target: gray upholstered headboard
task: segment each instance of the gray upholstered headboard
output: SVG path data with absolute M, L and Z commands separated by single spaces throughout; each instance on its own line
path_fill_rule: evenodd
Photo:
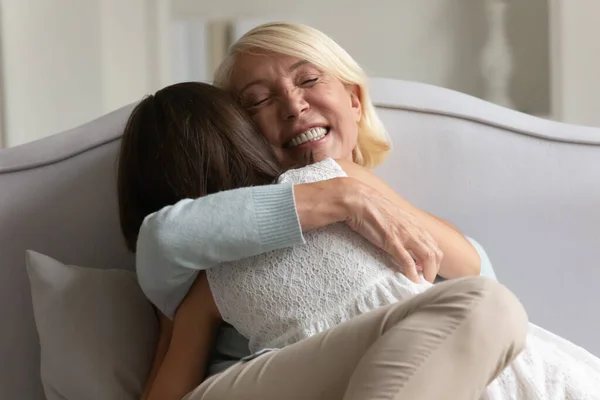
M 532 322 L 573 341 L 600 356 L 600 289 L 600 128 L 570 125 L 538 118 L 501 107 L 461 93 L 429 85 L 376 78 L 372 83 L 373 98 L 394 142 L 393 156 L 377 170 L 398 192 L 417 205 L 454 223 L 484 246 L 499 280 L 513 290 L 526 307 Z
M 39 373 L 39 345 L 33 317 L 28 278 L 25 268 L 24 250 L 33 249 L 67 263 L 102 268 L 133 268 L 133 258 L 126 250 L 118 225 L 115 178 L 117 154 L 122 127 L 132 107 L 126 107 L 81 127 L 25 145 L 0 151 L 0 317 L 3 325 L 0 331 L 0 399 L 22 399 L 33 400 L 44 399 Z
M 597 288 L 600 274 L 600 130 L 554 123 L 503 109 L 477 99 L 435 87 L 407 82 L 374 80 L 372 93 L 394 143 L 393 156 L 376 171 L 410 201 L 455 223 L 485 246 L 500 280 L 508 284 L 524 302 L 533 321 L 564 335 L 600 355 L 600 320 L 596 305 L 600 299 Z M 33 318 L 24 254 L 25 249 L 33 249 L 67 263 L 103 268 L 133 268 L 133 257 L 126 251 L 118 226 L 115 180 L 120 131 L 130 111 L 130 105 L 79 128 L 19 147 L 0 151 L 0 315 L 3 325 L 0 331 L 0 399 L 44 400 L 39 374 L 39 346 Z

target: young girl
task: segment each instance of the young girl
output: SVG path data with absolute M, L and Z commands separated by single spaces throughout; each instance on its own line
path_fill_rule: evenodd
M 390 257 L 341 223 L 308 232 L 305 245 L 265 253 L 261 255 L 221 265 L 200 276 L 176 315 L 175 324 L 183 320 L 189 301 L 204 302 L 209 316 L 196 322 L 187 320 L 179 324 L 197 331 L 199 325 L 213 330 L 220 317 L 250 339 L 251 349 L 257 356 L 271 348 L 286 348 L 354 321 L 365 321 L 365 316 L 390 309 L 403 301 L 434 293 L 452 282 L 433 287 L 426 282 L 415 284 L 397 271 Z M 135 247 L 137 232 L 145 216 L 179 200 L 243 186 L 276 182 L 297 184 L 350 176 L 367 180 L 393 199 L 396 194 L 371 174 L 351 163 L 328 160 L 280 173 L 271 149 L 253 130 L 252 125 L 223 93 L 199 84 L 182 84 L 183 92 L 173 91 L 171 101 L 166 97 L 159 108 L 152 97 L 136 108 L 125 130 L 121 160 L 119 187 L 121 193 L 130 193 L 130 197 L 121 195 L 121 218 L 124 233 L 131 248 Z M 600 362 L 585 351 L 532 325 L 525 351 L 486 389 L 484 397 L 491 399 L 579 399 L 600 398 Z M 170 358 L 168 352 L 164 360 L 156 361 L 148 388 L 160 381 L 180 379 L 180 374 L 162 373 Z M 233 130 L 225 133 L 217 116 L 193 111 L 214 108 L 215 104 L 230 112 L 225 121 L 240 120 Z M 181 140 L 161 141 L 151 134 L 145 142 L 140 137 L 150 130 L 162 131 Z M 200 396 L 220 379 L 216 378 L 190 395 Z M 152 156 L 151 171 L 136 171 L 139 166 L 149 164 L 140 158 Z M 415 394 L 424 399 L 428 388 L 422 386 Z M 460 365 L 460 351 L 450 362 Z M 451 306 L 443 310 L 448 316 L 455 312 Z M 135 145 L 157 150 L 148 152 L 142 151 Z M 467 308 L 478 309 L 474 298 Z M 190 148 L 190 135 L 195 135 L 194 145 Z M 507 362 L 514 357 L 513 351 L 507 353 Z M 140 180 L 120 178 L 134 176 L 136 172 Z M 169 351 L 179 343 L 167 343 Z M 473 398 L 473 390 L 461 398 Z M 453 329 L 447 325 L 445 335 Z M 191 193 L 182 187 L 193 187 Z M 447 315 L 438 315 L 441 321 Z M 475 368 L 487 368 L 482 364 Z
M 259 352 L 264 349 L 285 347 L 338 325 L 363 313 L 408 299 L 433 287 L 428 281 L 416 283 L 389 267 L 394 263 L 387 255 L 350 229 L 346 224 L 339 223 L 305 234 L 306 245 L 267 253 L 259 256 L 225 264 L 206 271 L 211 291 L 222 318 L 250 340 L 250 351 Z M 487 387 L 482 399 L 499 400 L 511 399 L 530 400 L 600 399 L 600 360 L 581 348 L 530 323 L 526 347 L 521 355 Z M 321 162 L 285 172 L 277 180 L 281 183 L 290 182 L 298 184 L 351 175 L 357 177 L 367 174 L 370 182 L 393 197 L 394 193 L 369 173 L 348 162 L 328 159 Z

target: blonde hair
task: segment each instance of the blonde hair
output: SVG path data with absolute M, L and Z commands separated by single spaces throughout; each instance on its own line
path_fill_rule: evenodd
M 358 134 L 357 145 L 353 151 L 353 161 L 367 168 L 373 168 L 383 162 L 391 147 L 384 127 L 376 112 L 369 95 L 367 85 L 367 77 L 364 71 L 352 57 L 339 45 L 332 39 L 321 31 L 305 25 L 285 22 L 274 22 L 261 25 L 249 31 L 230 47 L 228 54 L 217 69 L 215 75 L 215 84 L 227 90 L 231 90 L 230 81 L 235 65 L 237 55 L 247 53 L 265 52 L 276 53 L 296 57 L 309 62 L 340 80 L 343 84 L 359 86 L 358 96 L 361 104 L 362 114 L 358 126 Z

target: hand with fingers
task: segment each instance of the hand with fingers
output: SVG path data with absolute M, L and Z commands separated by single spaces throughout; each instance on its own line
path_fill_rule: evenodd
M 376 190 L 364 184 L 356 193 L 355 200 L 356 204 L 352 209 L 351 216 L 346 222 L 351 228 L 371 242 L 371 243 L 387 252 L 396 262 L 399 271 L 415 282 L 420 282 L 420 273 L 428 282 L 433 282 L 440 268 L 443 254 L 433 237 L 425 230 L 414 216 L 383 196 Z

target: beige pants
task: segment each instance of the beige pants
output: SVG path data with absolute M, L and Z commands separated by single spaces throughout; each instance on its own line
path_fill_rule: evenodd
M 402 400 L 461 400 L 478 399 L 486 387 L 520 352 L 524 346 L 527 329 L 527 316 L 522 306 L 512 293 L 498 283 L 482 277 L 474 277 L 447 281 L 436 285 L 424 293 L 403 302 L 375 310 L 357 317 L 334 328 L 279 350 L 267 353 L 248 362 L 236 364 L 224 372 L 208 379 L 183 399 L 188 400 L 364 400 L 370 399 Z

